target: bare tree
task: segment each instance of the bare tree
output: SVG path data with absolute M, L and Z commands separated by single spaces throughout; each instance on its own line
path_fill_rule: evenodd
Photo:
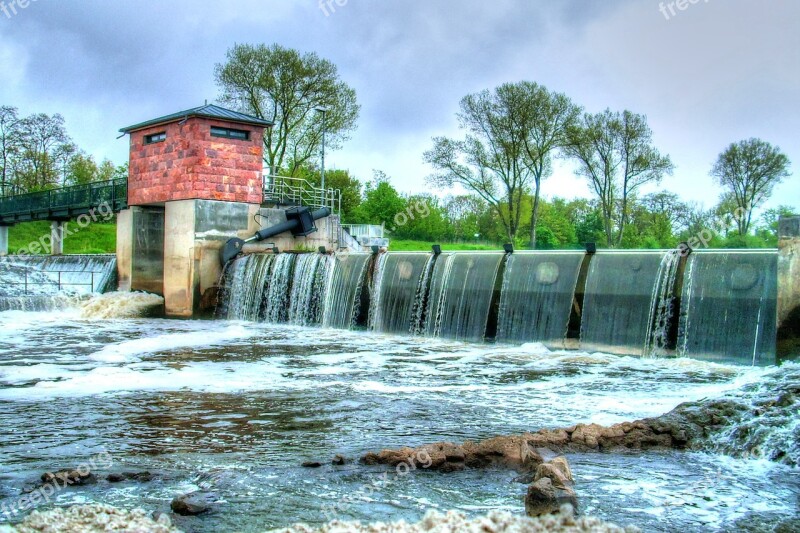
M 552 170 L 552 159 L 556 151 L 565 147 L 568 143 L 568 131 L 576 125 L 582 109 L 573 103 L 565 94 L 552 92 L 534 82 L 523 82 L 513 84 L 506 84 L 499 89 L 508 92 L 516 99 L 515 111 L 512 115 L 513 125 L 523 136 L 523 145 L 526 157 L 526 164 L 531 172 L 533 180 L 533 203 L 531 213 L 530 243 L 532 248 L 536 248 L 536 232 L 540 202 L 541 184 L 542 180 L 549 176 Z
M 423 155 L 425 160 L 439 172 L 427 178 L 434 186 L 451 187 L 458 184 L 474 192 L 489 204 L 496 213 L 509 240 L 514 243 L 520 223 L 522 199 L 531 182 L 532 174 L 525 149 L 526 134 L 519 127 L 515 127 L 515 114 L 518 110 L 518 101 L 512 91 L 505 90 L 501 87 L 493 92 L 487 90 L 464 97 L 460 103 L 460 111 L 457 116 L 460 128 L 467 133 L 462 141 L 439 136 L 433 139 L 434 147 Z
M 14 175 L 14 163 L 19 147 L 19 122 L 18 111 L 15 107 L 3 106 L 0 109 L 0 198 L 13 193 L 12 189 L 13 185 L 12 179 Z
M 318 151 L 325 128 L 326 149 L 338 149 L 355 128 L 359 112 L 355 90 L 339 79 L 336 65 L 314 53 L 301 54 L 296 50 L 284 48 L 276 44 L 271 46 L 240 44 L 229 50 L 225 64 L 217 64 L 215 70 L 216 81 L 221 90 L 221 101 L 260 118 L 274 121 L 274 127 L 267 130 L 264 138 L 265 160 L 271 171 L 284 170 L 293 177 Z M 316 111 L 324 108 L 324 115 Z
M 790 161 L 786 155 L 782 153 L 778 147 L 774 147 L 769 143 L 757 138 L 752 138 L 732 144 L 720 154 L 711 171 L 711 176 L 732 195 L 733 200 L 743 215 L 736 218 L 739 235 L 746 235 L 750 229 L 754 210 L 763 204 L 772 194 L 775 186 L 789 176 Z
M 566 153 L 578 161 L 578 173 L 586 178 L 599 200 L 604 220 L 604 227 L 608 246 L 619 246 L 622 242 L 629 214 L 631 198 L 645 183 L 660 182 L 664 175 L 670 175 L 674 168 L 669 156 L 663 156 L 652 144 L 652 132 L 647 124 L 646 117 L 628 111 L 612 112 L 608 109 L 602 113 L 585 115 L 579 126 L 571 128 Z

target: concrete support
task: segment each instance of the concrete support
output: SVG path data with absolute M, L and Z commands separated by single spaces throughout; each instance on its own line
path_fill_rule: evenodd
M 9 243 L 9 226 L 0 226 L 0 256 L 4 256 L 8 255 Z
M 51 255 L 59 256 L 63 254 L 66 223 L 62 221 L 51 221 Z
M 233 237 L 250 237 L 257 229 L 254 218 L 259 206 L 252 204 L 206 200 L 184 200 L 165 203 L 164 264 L 164 294 L 166 315 L 173 317 L 189 318 L 213 309 L 222 268 L 219 259 L 220 250 L 226 241 Z
M 119 291 L 143 291 L 163 295 L 164 241 L 164 209 L 157 207 L 148 208 L 132 207 L 119 213 L 117 219 L 117 247 Z
M 800 217 L 785 217 L 780 220 L 779 225 L 778 289 L 777 311 L 778 325 L 778 357 L 783 358 L 790 357 L 797 358 L 800 354 Z

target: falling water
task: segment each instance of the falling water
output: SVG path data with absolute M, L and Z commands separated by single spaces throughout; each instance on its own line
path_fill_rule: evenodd
M 321 320 L 321 313 L 325 292 L 325 286 L 333 260 L 331 256 L 324 254 L 303 254 L 296 257 L 289 306 L 288 322 L 295 325 L 306 326 L 319 324 Z
M 429 335 L 463 340 L 483 340 L 486 329 L 498 271 L 505 254 L 496 253 L 484 254 L 452 254 L 437 262 L 434 268 L 434 277 L 429 306 L 428 322 L 426 328 Z
M 654 294 L 659 280 L 664 252 L 598 252 L 592 260 L 587 278 L 581 326 L 581 348 L 591 350 L 642 355 L 651 323 Z
M 567 332 L 577 281 L 585 254 L 581 252 L 557 252 L 555 253 L 515 253 L 509 257 L 503 282 L 498 323 L 497 340 L 504 341 L 529 342 L 533 341 L 555 346 L 560 346 Z
M 777 255 L 770 251 L 698 251 L 689 256 L 683 289 L 678 347 L 680 355 L 712 361 L 754 364 L 775 364 L 777 271 Z
M 420 285 L 428 270 L 432 255 L 416 253 L 399 253 L 397 254 L 383 254 L 376 270 L 376 278 L 375 295 L 372 306 L 373 310 L 371 324 L 372 329 L 382 332 L 391 333 L 410 333 L 417 329 L 416 325 L 419 318 L 419 309 L 423 304 L 419 301 L 420 295 Z
M 484 340 L 487 334 L 502 342 L 539 342 L 555 348 L 563 348 L 568 327 L 580 332 L 580 347 L 587 350 L 655 357 L 680 355 L 717 360 L 774 363 L 776 319 L 775 313 L 776 257 L 773 251 L 696 253 L 686 261 L 675 250 L 634 252 L 602 251 L 591 257 L 585 280 L 578 281 L 587 257 L 583 252 L 475 253 L 443 253 L 439 255 L 415 253 L 323 255 L 313 254 L 250 255 L 239 259 L 225 267 L 217 316 L 223 318 L 348 329 L 363 326 L 382 333 L 405 333 L 462 340 Z M 578 294 L 583 290 L 583 307 Z
M 650 357 L 664 356 L 671 347 L 669 338 L 675 307 L 678 303 L 674 293 L 676 281 L 679 271 L 681 259 L 681 254 L 678 249 L 665 254 L 662 259 L 658 274 L 658 282 L 654 285 L 651 300 L 650 316 L 654 318 L 648 329 L 647 340 L 643 355 Z
M 349 254 L 345 255 L 337 255 L 334 260 L 334 264 L 329 273 L 323 309 L 323 326 L 344 329 L 349 329 L 354 326 L 360 301 L 361 293 L 365 278 L 367 266 L 371 258 L 371 254 Z
M 98 255 L 94 256 L 75 255 L 71 256 L 26 256 L 0 257 L 0 310 L 15 310 L 40 311 L 60 309 L 74 306 L 81 296 L 87 296 L 94 293 L 102 293 L 115 289 L 116 273 L 116 258 L 112 255 Z
M 272 257 L 274 257 L 272 271 L 267 285 L 265 291 L 266 298 L 264 302 L 264 307 L 263 320 L 268 322 L 275 323 L 287 322 L 289 318 L 289 306 L 290 292 L 292 280 L 292 271 L 295 261 L 298 256 L 293 254 L 280 254 Z

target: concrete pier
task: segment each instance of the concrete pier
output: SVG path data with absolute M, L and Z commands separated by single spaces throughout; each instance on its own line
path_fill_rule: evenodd
M 62 221 L 51 221 L 51 255 L 54 255 L 58 256 L 63 255 L 66 223 Z
M 0 226 L 0 256 L 4 256 L 8 255 L 9 243 L 9 226 Z
M 800 217 L 783 217 L 779 223 L 778 296 L 777 300 L 778 310 L 777 314 L 778 322 L 778 345 L 777 349 L 779 358 L 796 357 L 800 354 Z

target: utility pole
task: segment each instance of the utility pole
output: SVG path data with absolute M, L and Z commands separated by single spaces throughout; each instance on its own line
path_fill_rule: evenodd
M 326 205 L 327 201 L 327 193 L 325 187 L 325 151 L 326 129 L 326 112 L 329 111 L 325 108 L 319 107 L 321 108 L 316 108 L 317 112 L 321 113 L 322 117 L 322 140 L 321 163 L 321 187 L 323 191 L 323 204 Z

